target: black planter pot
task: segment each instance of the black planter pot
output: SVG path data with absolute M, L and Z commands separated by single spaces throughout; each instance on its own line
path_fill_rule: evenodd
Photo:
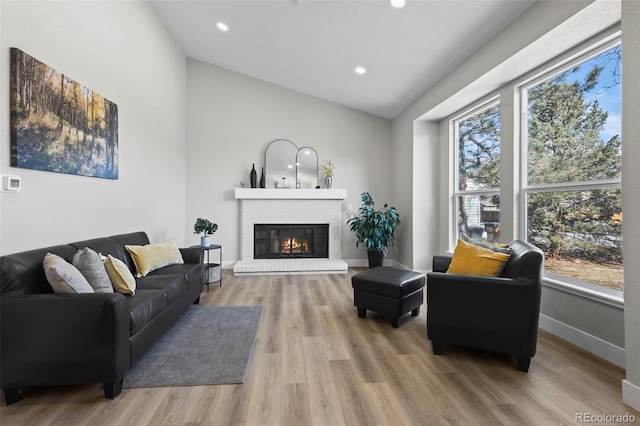
M 383 266 L 384 253 L 383 252 L 375 251 L 370 251 L 370 250 L 366 253 L 368 253 L 368 257 L 369 267 L 371 269 L 379 266 Z

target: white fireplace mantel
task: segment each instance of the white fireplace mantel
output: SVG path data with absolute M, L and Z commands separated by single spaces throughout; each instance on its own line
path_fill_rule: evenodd
M 254 199 L 258 200 L 275 199 L 304 200 L 340 200 L 348 198 L 346 189 L 302 189 L 248 188 L 235 188 L 235 199 Z

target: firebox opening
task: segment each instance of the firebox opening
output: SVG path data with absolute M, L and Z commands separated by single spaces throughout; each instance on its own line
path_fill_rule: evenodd
M 329 224 L 254 224 L 254 259 L 300 258 L 328 258 L 328 246 L 329 242 L 328 235 Z

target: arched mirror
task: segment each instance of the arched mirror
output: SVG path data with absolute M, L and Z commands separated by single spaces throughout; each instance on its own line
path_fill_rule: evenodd
M 280 139 L 274 141 L 267 147 L 265 160 L 266 168 L 266 175 L 265 188 L 296 188 L 296 159 L 298 148 L 291 141 Z
M 318 159 L 316 151 L 314 149 L 307 147 L 302 147 L 297 153 L 296 163 L 297 167 L 297 181 L 299 184 L 299 188 L 305 189 L 314 189 L 318 184 Z

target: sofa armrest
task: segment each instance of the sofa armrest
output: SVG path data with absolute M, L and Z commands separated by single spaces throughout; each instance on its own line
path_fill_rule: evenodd
M 201 248 L 193 247 L 195 248 L 181 248 L 179 249 L 183 258 L 184 263 L 191 263 L 195 264 L 200 263 L 201 259 L 202 252 Z
M 37 386 L 100 382 L 115 382 L 121 379 L 129 367 L 129 303 L 124 295 L 115 293 L 98 293 L 94 294 L 31 294 L 4 296 L 0 298 L 1 384 L 3 388 L 17 388 L 25 386 Z

